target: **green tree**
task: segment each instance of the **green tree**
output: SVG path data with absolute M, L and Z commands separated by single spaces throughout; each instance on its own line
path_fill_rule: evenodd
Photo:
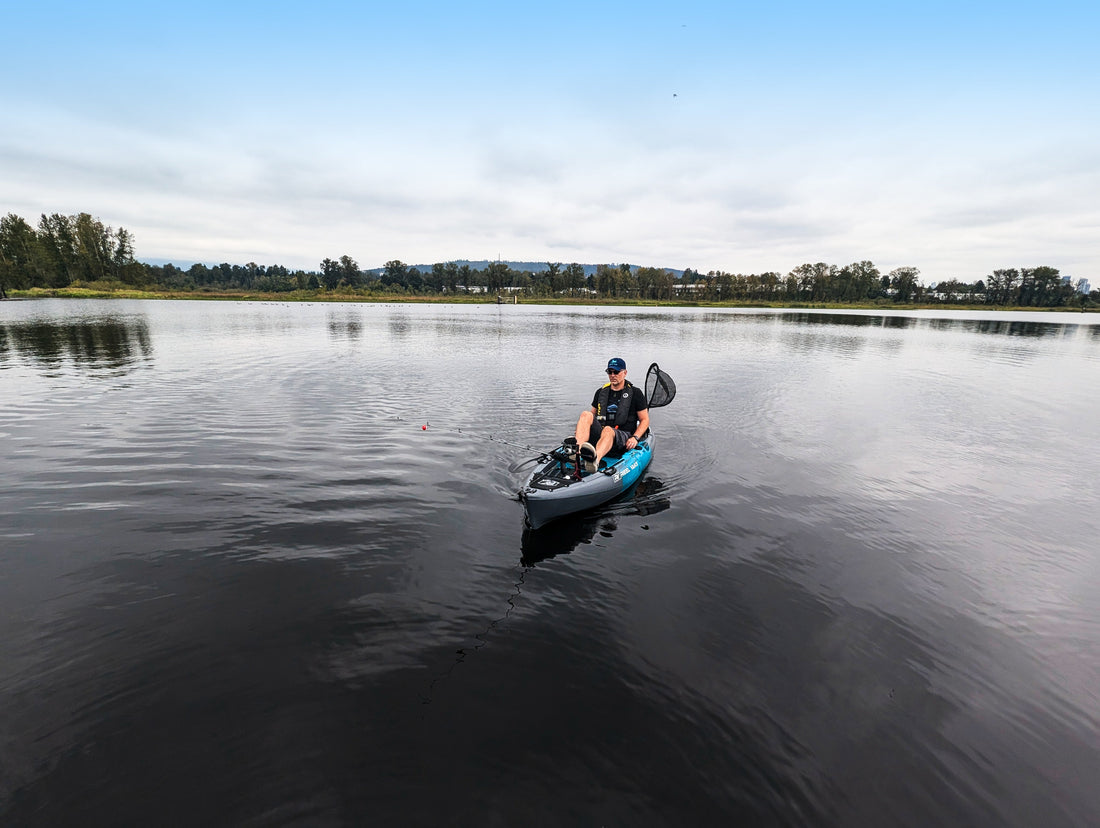
M 895 291 L 893 301 L 901 303 L 908 302 L 920 293 L 920 287 L 917 281 L 920 270 L 914 267 L 899 267 L 890 272 L 889 276 L 891 288 Z
M 512 272 L 508 265 L 503 262 L 489 262 L 484 272 L 487 289 L 490 293 L 497 293 L 505 286 L 511 283 Z
M 547 262 L 547 270 L 546 277 L 550 294 L 556 294 L 564 290 L 566 286 L 562 270 L 562 264 L 555 262 Z
M 110 266 L 113 277 L 119 281 L 131 285 L 138 285 L 145 282 L 145 267 L 134 259 L 134 239 L 131 233 L 120 226 L 116 232 L 114 249 Z M 203 270 L 207 269 L 202 265 Z
M 358 287 L 362 282 L 362 276 L 357 262 L 347 254 L 340 256 L 339 263 L 339 267 L 340 279 L 347 285 L 353 287 Z
M 987 289 L 987 302 L 996 305 L 1008 305 L 1016 299 L 1016 292 L 1020 282 L 1020 272 L 1015 269 L 1000 269 L 995 271 L 986 279 Z
M 788 276 L 789 280 L 792 276 L 796 284 L 795 294 L 798 299 L 807 300 L 811 299 L 813 296 L 815 280 L 815 266 L 809 263 L 805 263 L 793 269 Z
M 663 298 L 662 293 L 664 286 L 664 277 L 669 274 L 663 269 L 651 267 L 639 267 L 634 274 L 639 296 L 643 299 L 656 299 Z
M 468 293 L 470 288 L 473 283 L 474 273 L 473 269 L 467 264 L 463 264 L 458 269 L 457 278 L 464 289 L 464 291 Z
M 114 237 L 113 230 L 87 213 L 80 213 L 71 220 L 81 278 L 87 281 L 100 281 L 113 274 L 111 266 L 114 259 Z
M 454 261 L 445 263 L 444 268 L 444 284 L 448 292 L 454 294 L 457 290 L 459 275 L 459 267 Z
M 1020 269 L 1020 282 L 1017 303 L 1022 306 L 1045 307 L 1065 305 L 1072 294 L 1072 287 L 1064 283 L 1057 268 L 1046 266 Z M 1062 288 L 1069 287 L 1068 291 Z
M 335 289 L 339 284 L 341 276 L 341 270 L 339 262 L 326 257 L 320 264 L 321 272 L 321 281 L 325 288 L 329 290 Z
M 662 269 L 656 280 L 657 291 L 656 298 L 662 298 L 671 301 L 674 297 L 674 292 L 675 278 L 672 272 L 666 269 Z
M 595 289 L 599 295 L 607 297 L 615 295 L 617 269 L 609 265 L 603 264 L 597 265 L 595 277 Z
M 73 223 L 68 217 L 55 213 L 48 216 L 42 214 L 39 224 L 38 235 L 43 253 L 45 286 L 52 287 L 66 287 L 81 276 Z
M 812 266 L 813 277 L 812 281 L 811 300 L 820 302 L 833 298 L 838 269 L 835 265 L 818 262 Z
M 718 271 L 715 280 L 715 293 L 720 301 L 729 301 L 734 299 L 735 285 L 735 279 L 734 275 L 723 271 Z
M 568 289 L 571 296 L 580 293 L 585 286 L 585 275 L 583 266 L 575 262 L 567 266 L 564 271 L 566 288 Z
M 403 288 L 407 285 L 408 266 L 400 260 L 390 260 L 384 266 L 381 281 L 384 286 L 389 287 L 399 286 Z
M 25 220 L 12 212 L 0 220 L 0 299 L 7 298 L 7 291 L 11 289 L 20 289 L 31 286 L 34 280 L 40 254 L 38 237 L 34 230 Z
M 856 302 L 874 298 L 881 294 L 881 273 L 873 263 L 867 260 L 863 260 L 846 266 L 836 273 L 832 298 L 837 301 L 848 302 Z
M 622 297 L 632 296 L 637 293 L 637 282 L 630 265 L 625 263 L 621 263 L 615 276 L 615 287 L 616 295 Z
M 872 299 L 881 295 L 881 274 L 878 268 L 869 260 L 863 260 L 850 266 L 857 286 L 856 293 L 856 298 L 863 299 Z
M 443 292 L 446 281 L 446 265 L 443 263 L 434 263 L 432 267 L 430 274 L 426 279 L 426 283 L 433 293 L 439 293 Z

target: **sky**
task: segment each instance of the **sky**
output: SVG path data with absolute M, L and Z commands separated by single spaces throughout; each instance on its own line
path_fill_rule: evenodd
M 316 271 L 322 259 L 349 255 L 367 269 L 397 258 L 412 265 L 463 259 L 612 263 L 738 273 L 787 272 L 803 263 L 873 261 L 881 270 L 917 266 L 926 285 L 951 278 L 972 281 L 1000 268 L 1047 265 L 1100 285 L 1100 9 L 1096 2 L 774 2 L 484 2 L 179 2 L 5 3 L 0 93 L 0 214 L 15 213 L 35 225 L 42 214 L 85 212 L 133 234 L 138 259 L 273 264 Z

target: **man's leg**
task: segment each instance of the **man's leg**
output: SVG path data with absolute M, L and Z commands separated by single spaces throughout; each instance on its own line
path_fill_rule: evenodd
M 598 441 L 595 445 L 596 455 L 595 463 L 598 469 L 601 459 L 610 452 L 614 444 L 616 431 L 614 428 L 605 426 L 600 434 Z
M 582 411 L 578 420 L 575 433 L 575 437 L 578 445 L 589 441 L 594 421 L 594 416 L 589 408 Z

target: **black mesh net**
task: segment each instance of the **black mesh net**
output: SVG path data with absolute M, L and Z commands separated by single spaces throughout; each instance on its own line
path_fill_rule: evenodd
M 646 397 L 650 408 L 655 408 L 667 405 L 672 401 L 676 393 L 676 386 L 671 377 L 660 369 L 657 363 L 653 363 L 648 369 L 645 386 Z

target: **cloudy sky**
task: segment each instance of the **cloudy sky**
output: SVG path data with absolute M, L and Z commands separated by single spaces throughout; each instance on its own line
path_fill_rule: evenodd
M 0 213 L 15 213 L 35 224 L 42 213 L 88 213 L 133 232 L 139 259 L 274 264 L 315 269 L 322 258 L 349 254 L 367 268 L 395 258 L 411 263 L 490 258 L 591 263 L 614 262 L 747 273 L 870 259 L 883 270 L 916 265 L 925 281 L 981 278 L 995 268 L 1047 264 L 1100 283 L 1100 12 L 1095 2 L 775 2 L 492 2 L 204 2 L 62 2 L 6 4 L 0 73 Z

